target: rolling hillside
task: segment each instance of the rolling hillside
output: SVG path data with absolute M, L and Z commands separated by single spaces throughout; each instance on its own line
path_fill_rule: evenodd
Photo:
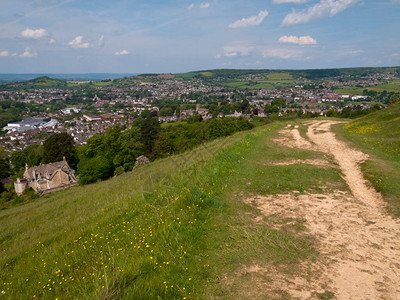
M 352 297 L 356 293 L 386 297 L 396 295 L 395 265 L 391 259 L 399 259 L 396 223 L 385 213 L 383 204 L 363 205 L 351 180 L 363 180 L 352 173 L 358 167 L 357 161 L 364 156 L 348 149 L 356 145 L 370 156 L 362 165 L 363 173 L 383 195 L 392 216 L 399 216 L 399 189 L 400 175 L 398 137 L 400 104 L 346 124 L 329 120 L 302 121 L 287 123 L 274 123 L 205 144 L 191 151 L 155 162 L 107 181 L 57 192 L 29 203 L 0 212 L 0 299 L 72 299 L 260 299 L 277 298 L 327 299 Z M 336 141 L 337 150 L 324 144 L 335 136 L 329 130 L 331 124 L 339 135 L 353 143 Z M 376 192 L 369 190 L 368 183 L 362 183 L 363 191 L 373 198 Z M 347 274 L 360 274 L 361 282 L 350 280 Z M 345 153 L 355 154 L 357 159 L 336 156 Z M 350 273 L 340 273 L 341 266 L 352 268 Z M 379 265 L 385 274 L 366 262 L 371 261 Z M 337 280 L 356 282 L 350 288 Z M 359 271 L 359 262 L 369 273 Z M 351 247 L 358 256 L 347 253 Z M 352 226 L 351 239 L 347 230 Z

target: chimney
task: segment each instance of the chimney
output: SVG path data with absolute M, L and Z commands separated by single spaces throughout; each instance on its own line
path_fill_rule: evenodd
M 27 163 L 25 163 L 25 170 L 29 170 L 27 169 L 29 168 Z
M 63 156 L 63 160 L 65 163 L 66 160 L 65 156 Z

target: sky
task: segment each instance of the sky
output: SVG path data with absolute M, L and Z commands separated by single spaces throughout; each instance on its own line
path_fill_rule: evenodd
M 174 73 L 219 68 L 250 69 L 300 69 L 357 67 L 400 66 L 400 0 L 185 0 L 31 0 L 0 0 L 0 73 Z

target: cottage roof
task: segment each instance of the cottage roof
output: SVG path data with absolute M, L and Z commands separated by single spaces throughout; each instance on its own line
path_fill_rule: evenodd
M 34 174 L 38 174 L 41 178 L 48 178 L 48 179 L 52 178 L 55 173 L 60 169 L 66 172 L 68 172 L 71 170 L 68 164 L 65 160 L 61 161 L 47 164 L 43 164 L 26 169 L 24 173 L 24 178 L 31 179 L 36 179 Z

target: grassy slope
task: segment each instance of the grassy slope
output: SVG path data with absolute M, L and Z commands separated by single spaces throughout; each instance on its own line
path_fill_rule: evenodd
M 226 82 L 221 82 L 221 84 L 229 86 L 238 88 L 259 89 L 272 89 L 282 87 L 287 87 L 294 84 L 294 80 L 291 74 L 287 73 L 271 73 L 269 74 L 265 74 L 265 79 L 257 79 L 252 82 L 247 80 L 239 80 L 235 79 L 231 80 L 227 80 Z
M 370 155 L 370 159 L 362 165 L 365 176 L 384 197 L 388 204 L 388 210 L 395 216 L 400 217 L 400 103 L 385 109 L 363 117 L 341 127 L 335 127 L 338 132 L 361 148 Z
M 311 258 L 316 255 L 311 239 L 300 238 L 294 230 L 274 230 L 263 225 L 254 224 L 250 218 L 258 212 L 241 202 L 237 195 L 281 193 L 292 191 L 320 190 L 322 183 L 333 188 L 345 188 L 337 170 L 298 165 L 290 166 L 269 166 L 268 161 L 292 157 L 299 158 L 316 157 L 317 153 L 273 146 L 272 141 L 281 125 L 273 124 L 209 143 L 185 154 L 154 162 L 135 171 L 105 182 L 58 192 L 22 206 L 0 212 L 0 284 L 6 299 L 38 297 L 46 299 L 67 298 L 91 299 L 95 298 L 152 299 L 158 296 L 164 298 L 202 298 L 212 295 L 236 294 L 238 289 L 227 289 L 217 280 L 226 272 L 233 272 L 246 263 L 259 261 L 287 267 L 293 272 L 300 261 Z

